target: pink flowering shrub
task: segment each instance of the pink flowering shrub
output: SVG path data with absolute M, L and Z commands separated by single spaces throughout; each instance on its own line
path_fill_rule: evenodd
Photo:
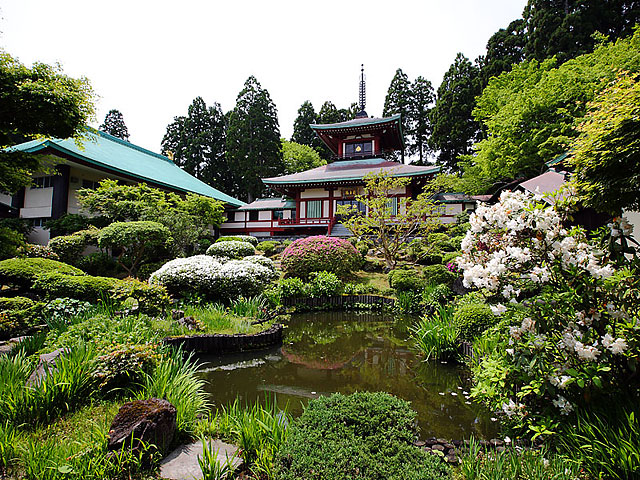
M 462 243 L 462 253 L 457 264 L 463 271 L 465 286 L 480 288 L 491 301 L 491 309 L 503 324 L 485 334 L 479 345 L 485 344 L 482 360 L 473 368 L 476 385 L 472 394 L 503 413 L 526 434 L 534 437 L 556 433 L 569 424 L 575 411 L 597 402 L 607 403 L 639 386 L 636 372 L 640 342 L 638 318 L 640 280 L 633 270 L 626 268 L 616 269 L 605 252 L 594 246 L 581 228 L 565 229 L 561 212 L 529 194 L 504 192 L 497 205 L 480 207 L 470 218 L 471 227 Z
M 345 240 L 321 235 L 296 240 L 283 251 L 281 259 L 281 267 L 287 277 L 294 277 L 307 278 L 311 272 L 317 272 L 324 271 L 333 273 L 340 277 L 344 278 L 359 267 L 362 257 L 351 243 Z

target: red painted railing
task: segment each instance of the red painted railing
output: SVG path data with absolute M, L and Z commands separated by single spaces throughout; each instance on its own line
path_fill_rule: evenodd
M 332 219 L 326 218 L 303 218 L 301 219 L 278 219 L 278 225 L 287 226 L 296 226 L 301 225 L 299 226 L 310 225 L 328 225 Z

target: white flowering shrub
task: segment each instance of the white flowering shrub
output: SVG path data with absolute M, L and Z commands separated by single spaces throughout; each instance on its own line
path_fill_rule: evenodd
M 581 228 L 566 229 L 557 209 L 538 201 L 536 197 L 522 193 L 504 192 L 496 205 L 480 207 L 470 218 L 470 229 L 463 241 L 458 265 L 463 271 L 465 286 L 481 288 L 492 300 L 493 314 L 503 319 L 503 328 L 493 330 L 500 348 L 488 349 L 485 357 L 474 370 L 476 385 L 472 394 L 499 409 L 533 436 L 550 435 L 563 426 L 574 410 L 591 402 L 606 401 L 639 382 L 635 378 L 639 341 L 638 306 L 640 297 L 638 277 L 628 269 L 615 269 L 605 252 L 593 246 Z
M 152 274 L 149 280 L 150 284 L 164 285 L 170 293 L 181 296 L 191 293 L 196 293 L 211 299 L 232 299 L 241 296 L 249 297 L 261 293 L 271 280 L 275 279 L 277 275 L 273 270 L 254 261 L 240 260 L 229 260 L 225 261 L 206 255 L 199 255 L 191 257 L 176 259 L 167 263 L 157 271 Z
M 212 244 L 206 251 L 206 255 L 239 259 L 245 257 L 255 255 L 256 251 L 253 245 L 248 242 L 242 241 L 234 241 L 225 241 Z
M 260 255 L 251 255 L 253 256 L 244 257 L 243 260 L 261 265 L 268 268 L 275 274 L 277 273 L 277 269 L 275 263 L 270 259 L 264 256 Z

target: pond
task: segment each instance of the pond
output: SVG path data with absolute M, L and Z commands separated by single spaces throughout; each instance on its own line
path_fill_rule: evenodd
M 311 399 L 336 392 L 348 394 L 357 391 L 386 391 L 411 402 L 412 408 L 417 411 L 421 437 L 433 436 L 454 439 L 468 438 L 471 434 L 483 438 L 491 438 L 497 435 L 498 427 L 488 411 L 467 398 L 469 386 L 468 373 L 465 367 L 438 362 L 424 362 L 411 350 L 407 332 L 412 319 L 378 313 L 345 311 L 332 311 L 295 314 L 286 325 L 284 341 L 282 347 L 256 352 L 221 357 L 201 356 L 201 374 L 208 382 L 206 387 L 214 407 L 229 404 L 238 397 L 242 404 L 254 402 L 268 395 L 274 396 L 282 408 L 288 403 L 289 411 L 296 416 L 302 412 L 303 405 Z

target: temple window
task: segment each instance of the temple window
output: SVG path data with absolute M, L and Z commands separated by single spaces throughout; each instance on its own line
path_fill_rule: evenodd
M 251 210 L 250 212 L 249 210 L 249 220 L 250 222 L 254 222 L 259 220 L 259 211 L 255 210 Z
M 306 218 L 322 218 L 322 201 L 320 200 L 307 201 L 307 207 Z
M 373 141 L 362 141 L 364 142 L 345 143 L 344 148 L 344 157 L 359 156 L 367 156 L 372 155 L 373 149 Z

